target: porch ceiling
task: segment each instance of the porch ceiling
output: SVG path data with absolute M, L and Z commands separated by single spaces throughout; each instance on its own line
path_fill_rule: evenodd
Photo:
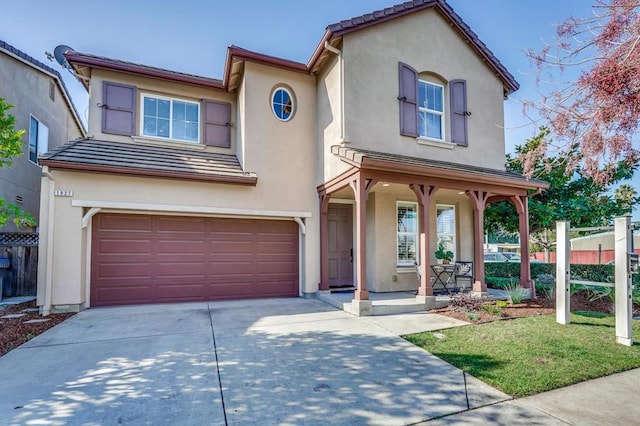
M 345 174 L 352 173 L 356 170 L 389 182 L 407 184 L 416 183 L 420 180 L 437 187 L 458 190 L 479 190 L 488 191 L 497 195 L 527 195 L 528 191 L 534 191 L 546 189 L 549 185 L 545 182 L 534 179 L 527 179 L 523 176 L 511 172 L 421 158 L 398 155 L 341 146 L 332 146 L 332 153 L 355 168 Z M 323 186 L 331 186 L 329 182 Z

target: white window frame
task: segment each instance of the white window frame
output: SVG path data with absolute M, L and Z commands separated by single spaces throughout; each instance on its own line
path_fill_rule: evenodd
M 38 158 L 40 155 L 46 153 L 49 149 L 49 131 L 48 127 L 30 113 L 29 126 L 28 155 L 29 161 L 34 164 L 39 165 Z M 36 128 L 35 142 L 35 146 L 33 146 L 32 139 L 33 135 L 31 125 L 32 120 L 37 123 Z M 31 157 L 32 153 L 35 153 L 35 162 Z
M 419 250 L 419 219 L 420 221 L 419 215 L 418 204 L 415 202 L 397 201 L 395 214 L 396 218 L 395 222 L 396 232 L 396 267 L 413 267 L 420 257 Z M 408 232 L 410 231 L 403 232 L 398 229 L 398 211 L 400 207 L 410 207 L 414 209 L 416 216 L 416 221 L 415 232 Z M 415 236 L 415 259 L 412 261 L 400 261 L 399 238 L 401 236 Z
M 202 125 L 201 106 L 200 102 L 190 100 L 182 98 L 169 97 L 143 92 L 140 95 L 140 117 L 139 121 L 140 129 L 140 137 L 163 141 L 176 141 L 184 143 L 200 144 L 202 139 L 201 133 L 202 129 Z M 169 121 L 169 136 L 168 138 L 160 136 L 148 135 L 144 135 L 145 98 L 165 100 L 170 102 Z M 173 113 L 174 101 L 184 102 L 190 104 L 197 105 L 198 129 L 198 136 L 196 141 L 181 139 L 177 139 L 173 137 Z
M 444 142 L 446 140 L 445 135 L 445 115 L 446 107 L 445 86 L 440 84 L 429 81 L 418 79 L 418 89 L 420 88 L 420 84 L 425 84 L 435 86 L 440 88 L 442 92 L 442 111 L 430 109 L 420 104 L 418 99 L 418 112 L 419 114 L 423 112 L 430 114 L 438 115 L 440 118 L 441 138 L 436 138 L 425 135 L 419 134 L 419 138 L 422 139 L 431 140 L 440 142 Z M 421 131 L 420 125 L 418 131 Z M 419 89 L 418 91 L 418 97 L 419 99 Z M 418 123 L 421 122 L 419 118 Z
M 291 90 L 287 88 L 282 86 L 277 86 L 273 91 L 271 95 L 271 108 L 272 112 L 278 121 L 285 122 L 291 121 L 295 113 L 295 99 Z M 275 108 L 275 97 L 276 93 L 281 90 L 286 92 L 289 97 L 291 104 L 291 112 L 287 118 L 280 118 Z
M 457 246 L 456 242 L 457 238 L 457 230 L 456 209 L 456 205 L 446 204 L 436 204 L 436 227 L 437 243 L 440 244 L 443 240 L 443 236 L 447 238 L 451 243 L 451 245 L 445 245 L 445 248 L 452 251 L 454 254 L 454 261 L 457 256 Z M 437 220 L 438 216 L 438 212 L 442 207 L 453 212 L 452 216 L 453 218 L 453 233 L 440 233 L 438 229 Z

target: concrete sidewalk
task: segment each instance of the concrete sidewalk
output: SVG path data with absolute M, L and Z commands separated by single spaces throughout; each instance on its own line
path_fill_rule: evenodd
M 423 423 L 430 425 L 577 425 L 583 426 L 610 425 L 623 426 L 640 424 L 640 395 L 637 388 L 640 383 L 640 368 L 584 382 L 521 399 L 506 401 Z

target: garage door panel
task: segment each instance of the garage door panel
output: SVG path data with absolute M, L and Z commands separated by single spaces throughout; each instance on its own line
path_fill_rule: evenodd
M 159 233 L 175 232 L 183 234 L 185 233 L 190 234 L 205 233 L 205 218 L 176 217 L 159 217 L 158 222 L 158 229 Z
M 143 263 L 102 263 L 98 266 L 100 275 L 103 279 L 107 280 L 111 278 L 126 279 L 145 278 L 149 279 L 152 278 L 152 274 L 150 274 L 151 266 L 147 261 Z
M 152 244 L 151 240 L 130 240 L 122 238 L 124 239 L 103 239 L 99 241 L 99 247 L 100 253 L 105 254 L 103 255 L 113 254 L 121 256 L 124 255 L 134 255 L 138 256 L 147 254 L 151 254 L 152 248 Z
M 244 298 L 298 296 L 298 228 L 295 222 L 287 221 L 130 215 L 98 214 L 93 218 L 92 254 L 91 304 L 95 306 L 121 304 L 173 302 L 205 300 L 223 300 Z
M 114 231 L 118 232 L 127 231 L 140 233 L 145 232 L 152 232 L 152 217 L 140 215 L 97 215 L 94 219 L 94 224 L 97 219 L 99 229 L 105 232 Z

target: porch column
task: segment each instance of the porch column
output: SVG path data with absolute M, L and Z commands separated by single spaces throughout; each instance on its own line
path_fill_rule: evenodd
M 515 196 L 511 198 L 511 202 L 515 205 L 519 219 L 519 230 L 521 255 L 520 276 L 520 285 L 525 288 L 531 288 L 532 293 L 532 297 L 535 297 L 535 289 L 531 280 L 530 261 L 529 238 L 528 204 L 528 198 L 525 194 L 524 196 Z
M 420 280 L 420 284 L 418 290 L 418 296 L 433 296 L 433 288 L 431 284 L 429 267 L 431 262 L 430 247 L 430 211 L 431 197 L 437 191 L 437 187 L 424 184 L 411 184 L 410 188 L 416 194 L 419 209 L 418 213 L 419 217 L 419 265 L 421 269 Z
M 487 292 L 487 286 L 485 280 L 484 255 L 484 213 L 487 203 L 488 198 L 493 195 L 488 192 L 484 191 L 473 190 L 466 192 L 472 202 L 474 214 L 474 253 L 475 281 L 473 285 L 473 290 L 477 292 Z
M 359 172 L 354 180 L 350 183 L 355 195 L 356 205 L 356 280 L 357 289 L 354 294 L 354 299 L 360 301 L 369 299 L 369 293 L 366 286 L 366 203 L 368 196 L 369 190 L 375 185 L 376 181 L 372 179 L 368 179 Z
M 328 208 L 330 197 L 328 194 L 319 193 L 320 215 L 320 276 L 319 291 L 325 291 L 329 290 L 328 267 Z

